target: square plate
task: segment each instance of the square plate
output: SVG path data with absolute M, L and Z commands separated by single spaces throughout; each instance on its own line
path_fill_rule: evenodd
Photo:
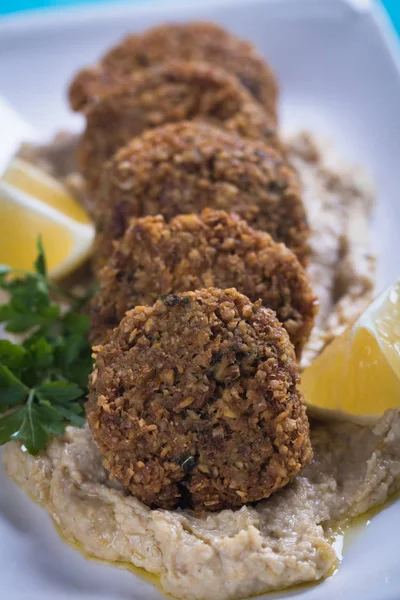
M 224 2 L 158 3 L 142 6 L 114 5 L 4 18 L 0 24 L 0 92 L 45 138 L 60 129 L 78 130 L 83 125 L 80 117 L 69 112 L 66 100 L 66 87 L 77 69 L 96 60 L 108 47 L 129 32 L 142 30 L 159 22 L 196 19 L 216 21 L 254 42 L 275 68 L 282 86 L 281 118 L 284 129 L 306 128 L 333 139 L 338 150 L 344 157 L 362 164 L 370 171 L 379 192 L 373 232 L 379 259 L 378 286 L 387 285 L 399 275 L 397 260 L 400 250 L 400 203 L 398 198 L 400 143 L 400 56 L 396 37 L 382 8 L 370 0 L 230 0 Z M 155 600 L 163 597 L 153 586 L 125 571 L 86 560 L 60 540 L 49 518 L 0 472 L 0 549 L 1 597 L 13 600 Z M 398 600 L 400 596 L 400 561 L 398 549 L 400 534 L 400 502 L 395 502 L 373 518 L 369 526 L 349 540 L 339 572 L 319 585 L 265 596 L 269 599 L 286 597 L 310 600 Z

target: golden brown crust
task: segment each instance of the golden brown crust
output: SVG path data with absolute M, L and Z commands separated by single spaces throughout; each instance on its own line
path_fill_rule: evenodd
M 95 193 L 103 164 L 112 157 L 114 153 L 135 137 L 147 130 L 169 123 L 196 119 L 209 122 L 248 138 L 262 140 L 271 145 L 279 146 L 275 123 L 239 82 L 236 78 L 217 68 L 205 63 L 181 62 L 165 63 L 139 72 L 118 88 L 118 90 L 102 98 L 87 114 L 87 124 L 78 149 L 78 161 L 82 172 L 88 181 L 89 188 Z
M 226 288 L 235 287 L 252 301 L 262 300 L 263 305 L 274 310 L 279 320 L 288 332 L 298 358 L 313 326 L 317 305 L 306 273 L 292 252 L 282 244 L 277 243 L 266 233 L 255 231 L 245 221 L 223 211 L 206 209 L 199 215 L 178 215 L 167 224 L 162 216 L 133 219 L 123 238 L 117 243 L 113 254 L 99 274 L 100 287 L 92 302 L 91 319 L 91 338 L 93 343 L 104 342 L 123 317 L 126 311 L 138 305 L 152 305 L 159 297 L 167 294 L 210 287 Z
M 133 140 L 117 153 L 113 160 L 105 167 L 96 205 L 98 232 L 95 257 L 98 266 L 102 266 L 112 251 L 112 242 L 123 235 L 130 217 L 161 214 L 168 220 L 179 214 L 198 213 L 207 207 L 235 212 L 256 229 L 270 233 L 275 240 L 285 243 L 297 256 L 302 264 L 306 264 L 309 251 L 307 240 L 309 231 L 298 178 L 295 171 L 281 154 L 262 143 L 242 139 L 238 136 L 210 125 L 191 122 L 183 122 L 154 129 Z
M 194 22 L 182 24 L 169 24 L 154 28 L 138 35 L 131 35 L 109 51 L 103 58 L 98 66 L 80 71 L 71 83 L 69 94 L 71 107 L 77 111 L 85 110 L 92 104 L 119 85 L 120 81 L 138 71 L 169 60 L 202 61 L 210 63 L 236 76 L 247 89 L 264 107 L 276 119 L 276 107 L 278 92 L 278 87 L 275 77 L 270 68 L 250 43 L 240 40 L 219 26 L 211 23 Z
M 200 511 L 236 507 L 265 498 L 288 483 L 312 457 L 307 416 L 298 387 L 299 375 L 293 349 L 286 332 L 272 312 L 233 290 L 210 289 L 168 296 L 151 307 L 138 307 L 127 314 L 106 345 L 95 348 L 97 356 L 94 370 L 90 380 L 90 392 L 87 407 L 88 420 L 103 457 L 105 466 L 124 487 L 148 505 L 172 509 L 178 506 L 188 506 Z

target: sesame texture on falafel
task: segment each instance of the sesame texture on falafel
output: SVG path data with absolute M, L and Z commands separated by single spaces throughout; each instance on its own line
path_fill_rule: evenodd
M 259 501 L 286 485 L 312 457 L 307 416 L 298 386 L 299 373 L 293 347 L 285 330 L 272 311 L 232 289 L 224 290 L 209 288 L 198 291 L 169 295 L 150 307 L 141 306 L 129 311 L 104 346 L 95 347 L 96 361 L 89 385 L 88 420 L 107 469 L 125 488 L 149 506 L 173 509 L 179 506 L 191 507 L 197 511 L 239 507 L 246 503 Z
M 117 89 L 100 99 L 86 114 L 86 128 L 81 138 L 78 150 L 78 162 L 82 173 L 87 181 L 88 188 L 92 194 L 96 192 L 99 178 L 104 162 L 110 159 L 116 151 L 132 139 L 147 130 L 168 123 L 186 120 L 201 120 L 216 124 L 227 130 L 235 132 L 247 138 L 262 140 L 269 144 L 280 147 L 276 129 L 276 123 L 235 77 L 218 68 L 206 63 L 177 61 L 165 63 L 140 71 L 122 83 Z
M 252 229 L 246 222 L 235 215 L 205 208 L 200 215 L 193 214 L 174 217 L 168 224 L 161 215 L 133 219 L 120 242 L 116 243 L 113 254 L 99 273 L 99 289 L 92 301 L 91 314 L 91 338 L 94 343 L 99 343 L 107 339 L 112 329 L 117 326 L 127 310 L 139 305 L 151 305 L 159 297 L 170 293 L 212 287 L 226 288 L 235 287 L 253 301 L 262 300 L 263 305 L 274 310 L 279 320 L 287 330 L 299 358 L 313 326 L 317 305 L 307 274 L 292 252 L 282 244 L 275 242 L 269 234 Z
M 236 76 L 254 97 L 276 118 L 276 107 L 278 92 L 278 85 L 275 77 L 267 63 L 259 55 L 251 43 L 238 38 L 218 25 L 211 23 L 193 22 L 169 24 L 156 27 L 141 34 L 130 35 L 108 51 L 96 67 L 84 69 L 77 74 L 70 86 L 69 95 L 71 107 L 75 110 L 86 110 L 89 106 L 114 89 L 125 79 L 140 70 L 171 60 L 199 61 L 208 62 Z
M 102 181 L 96 201 L 97 240 L 95 258 L 97 264 L 101 265 L 111 255 L 113 241 L 122 237 L 130 217 L 137 217 L 161 214 L 168 220 L 179 214 L 196 213 L 207 207 L 236 213 L 253 227 L 270 234 L 276 241 L 285 243 L 296 255 L 302 264 L 306 264 L 309 252 L 308 241 L 309 231 L 300 183 L 296 172 L 281 153 L 261 142 L 246 140 L 235 134 L 209 124 L 186 122 L 170 124 L 147 132 L 131 141 L 119 151 L 103 170 Z

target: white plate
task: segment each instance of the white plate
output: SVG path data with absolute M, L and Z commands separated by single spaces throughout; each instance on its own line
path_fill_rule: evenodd
M 61 128 L 80 128 L 80 118 L 69 112 L 65 97 L 66 84 L 79 67 L 96 59 L 107 47 L 129 31 L 140 30 L 162 21 L 199 18 L 219 21 L 240 35 L 254 41 L 275 67 L 282 84 L 282 121 L 285 128 L 307 127 L 332 137 L 343 155 L 364 165 L 370 170 L 380 193 L 374 226 L 374 235 L 379 256 L 379 285 L 386 285 L 399 274 L 400 228 L 399 176 L 400 168 L 400 57 L 396 39 L 382 10 L 367 0 L 247 0 L 203 3 L 192 0 L 190 4 L 102 7 L 4 19 L 0 25 L 0 92 L 45 136 Z M 155 600 L 162 597 L 155 588 L 130 573 L 86 560 L 60 540 L 48 517 L 0 472 L 0 598 L 10 600 Z M 400 600 L 400 506 L 398 502 L 383 510 L 350 544 L 338 573 L 319 585 L 265 598 L 287 597 L 313 600 Z

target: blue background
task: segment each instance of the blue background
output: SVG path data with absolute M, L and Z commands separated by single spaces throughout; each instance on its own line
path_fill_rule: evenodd
M 87 6 L 95 4 L 101 4 L 112 3 L 113 0 L 0 0 L 0 15 L 13 14 L 25 11 L 30 11 L 45 8 L 45 9 L 62 7 Z M 125 0 L 129 4 L 149 3 L 154 0 Z M 193 0 L 194 3 L 197 0 Z
M 87 5 L 102 2 L 107 2 L 107 0 L 0 0 L 0 15 L 15 13 L 22 11 L 43 8 L 51 8 L 65 6 Z M 399 34 L 400 34 L 400 0 L 381 0 L 392 20 Z M 133 3 L 143 2 L 150 2 L 153 0 L 129 0 Z

